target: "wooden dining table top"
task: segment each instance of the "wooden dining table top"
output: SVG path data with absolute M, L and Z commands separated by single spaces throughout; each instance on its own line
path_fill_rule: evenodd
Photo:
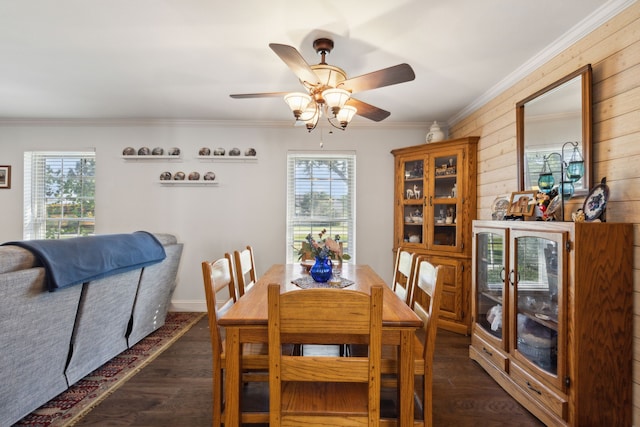
M 270 283 L 280 284 L 282 292 L 298 291 L 302 289 L 291 281 L 308 274 L 300 264 L 274 264 L 257 280 L 256 284 L 218 319 L 220 326 L 267 325 L 268 319 L 267 288 Z M 409 327 L 418 328 L 422 326 L 422 321 L 389 287 L 385 282 L 369 265 L 351 264 L 344 263 L 341 270 L 341 277 L 351 280 L 354 284 L 341 289 L 354 290 L 369 293 L 372 286 L 379 285 L 384 288 L 383 303 L 383 326 L 390 327 Z

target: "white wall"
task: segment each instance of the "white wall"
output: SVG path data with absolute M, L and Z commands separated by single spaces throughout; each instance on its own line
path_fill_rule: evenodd
M 10 190 L 0 190 L 0 242 L 22 239 L 23 173 L 23 155 L 24 151 L 96 148 L 96 230 L 98 234 L 132 232 L 138 230 L 174 233 L 185 245 L 172 305 L 177 310 L 205 310 L 200 264 L 202 260 L 222 257 L 224 253 L 251 244 L 254 248 L 258 273 L 264 272 L 271 264 L 285 262 L 286 156 L 288 150 L 320 150 L 320 131 L 310 133 L 299 127 L 234 127 L 227 124 L 195 122 L 177 123 L 122 125 L 86 124 L 11 124 L 0 126 L 0 165 L 12 165 L 12 185 Z M 356 127 L 330 135 L 324 130 L 324 150 L 355 150 L 357 155 L 357 262 L 370 265 L 389 282 L 392 274 L 394 164 L 390 149 L 423 143 L 427 125 L 423 128 Z M 222 163 L 202 161 L 196 158 L 199 149 L 205 146 L 211 148 L 256 148 L 258 155 L 258 163 Z M 217 187 L 198 187 L 163 186 L 157 183 L 160 173 L 166 170 L 203 173 L 210 170 L 216 172 Z M 122 148 L 127 147 L 179 147 L 183 153 L 181 161 L 126 161 L 121 158 Z

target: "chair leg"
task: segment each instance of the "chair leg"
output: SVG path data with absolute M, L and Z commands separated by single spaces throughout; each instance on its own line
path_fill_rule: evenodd
M 220 370 L 214 370 L 213 377 L 213 414 L 212 427 L 221 427 L 222 407 L 223 388 L 221 375 L 224 373 Z
M 432 375 L 425 374 L 423 377 L 423 400 L 422 404 L 423 412 L 424 427 L 432 427 L 432 422 L 433 418 L 432 413 L 432 402 L 433 398 L 432 391 Z M 427 370 L 431 373 L 431 368 Z

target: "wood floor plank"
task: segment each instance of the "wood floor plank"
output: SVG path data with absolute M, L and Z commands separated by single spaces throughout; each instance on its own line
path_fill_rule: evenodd
M 207 320 L 203 318 L 171 347 L 106 399 L 74 426 L 79 427 L 97 426 L 162 427 L 188 426 L 193 427 L 210 427 L 212 412 L 211 358 Z M 469 337 L 446 331 L 439 331 L 436 343 L 433 391 L 434 395 L 433 410 L 434 426 L 477 427 L 499 427 L 504 426 L 539 427 L 544 425 L 502 390 L 482 368 L 468 357 Z M 250 390 L 243 403 L 252 408 L 266 409 L 266 382 Z

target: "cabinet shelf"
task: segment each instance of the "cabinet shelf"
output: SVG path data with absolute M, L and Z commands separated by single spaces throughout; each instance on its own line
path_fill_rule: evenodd
M 485 291 L 480 293 L 482 296 L 490 300 L 499 304 L 503 304 L 503 297 L 501 292 L 491 292 Z
M 523 314 L 527 318 L 551 330 L 558 331 L 558 324 L 557 317 L 553 318 L 549 315 L 544 314 L 539 312 L 535 312 L 521 309 L 518 314 Z

